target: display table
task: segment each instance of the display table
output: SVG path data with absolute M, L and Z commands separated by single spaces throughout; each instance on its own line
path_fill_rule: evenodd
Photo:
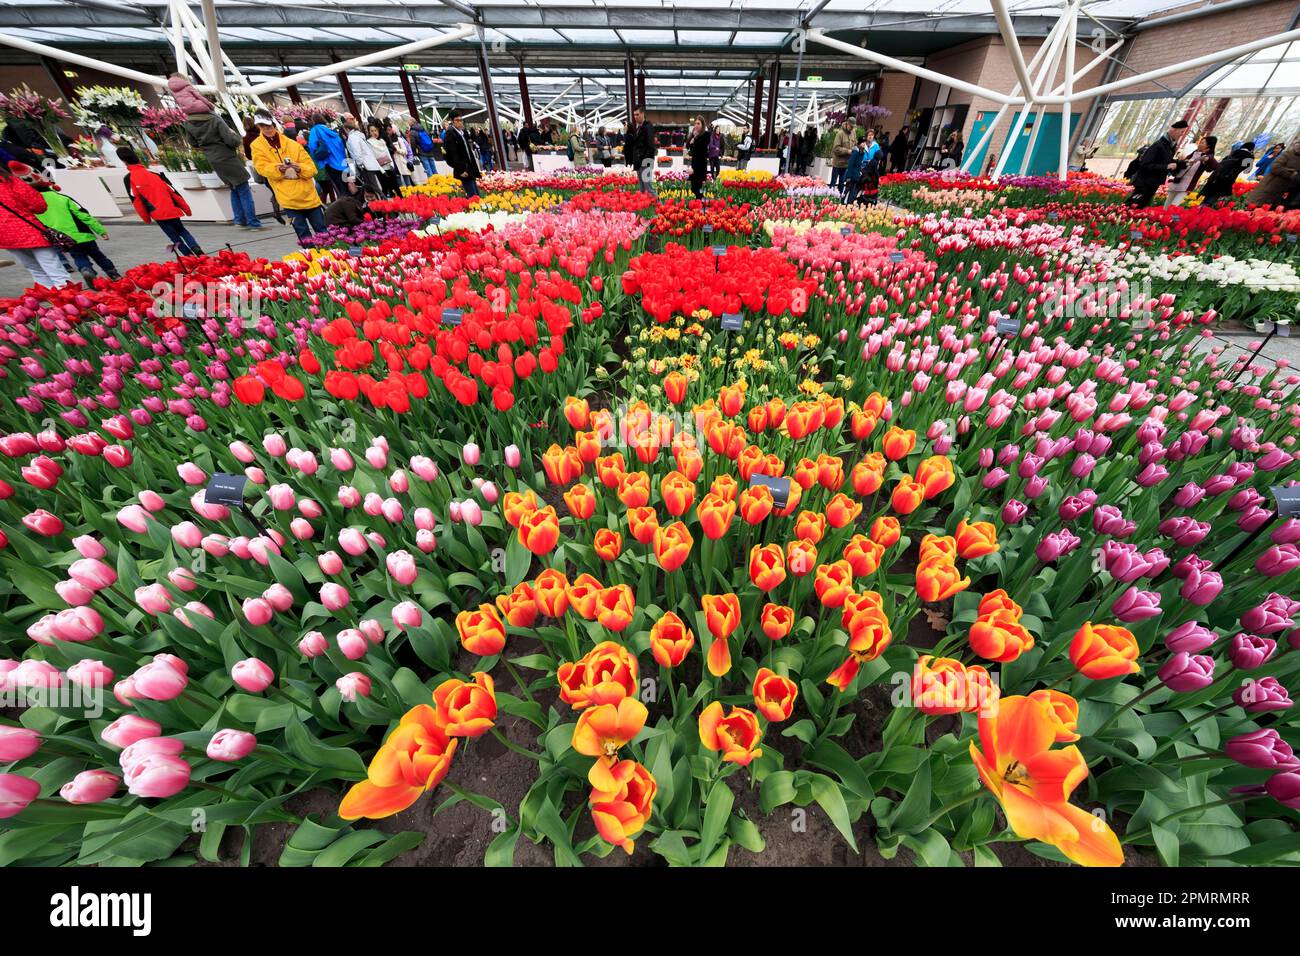
M 77 169 L 56 169 L 54 175 L 55 182 L 61 192 L 81 205 L 93 216 L 99 219 L 115 219 L 124 217 L 124 208 L 129 208 L 124 184 L 126 173 L 125 167 L 98 167 Z
M 780 166 L 780 156 L 755 156 L 750 158 L 745 169 L 752 171 L 765 171 L 769 172 L 774 176 L 779 174 Z
M 563 169 L 572 169 L 572 165 L 564 151 L 556 153 L 533 153 L 533 169 L 538 172 L 551 172 Z

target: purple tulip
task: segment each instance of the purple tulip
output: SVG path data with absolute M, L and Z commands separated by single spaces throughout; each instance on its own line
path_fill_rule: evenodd
M 1275 640 L 1246 633 L 1239 633 L 1233 637 L 1229 645 L 1228 656 L 1234 666 L 1241 670 L 1248 671 L 1258 668 L 1268 661 L 1275 652 L 1277 644 Z
M 1206 493 L 1204 489 L 1195 483 L 1188 483 L 1176 492 L 1173 499 L 1176 505 L 1183 508 L 1193 507 L 1205 498 Z
M 1004 506 L 1001 513 L 1004 524 L 1009 525 L 1014 525 L 1019 523 L 1025 517 L 1028 512 L 1028 506 L 1017 499 L 1010 499 Z
M 1166 519 L 1159 524 L 1158 531 L 1162 534 L 1172 539 L 1179 547 L 1188 548 L 1195 546 L 1209 534 L 1211 527 L 1208 523 L 1196 521 L 1188 516 L 1177 516 Z
M 1175 693 L 1187 693 L 1201 690 L 1213 683 L 1214 675 L 1214 660 L 1208 656 L 1193 656 L 1181 651 L 1169 659 L 1158 669 L 1158 678 Z
M 1051 563 L 1068 554 L 1080 545 L 1080 539 L 1065 528 L 1044 537 L 1035 550 L 1037 558 L 1045 563 Z
M 1160 596 L 1157 592 L 1140 590 L 1135 587 L 1130 587 L 1112 604 L 1111 613 L 1123 623 L 1131 623 L 1157 616 L 1161 613 Z
M 1292 809 L 1300 809 L 1300 772 L 1291 771 L 1275 774 L 1265 783 L 1265 788 L 1268 794 L 1281 804 Z
M 1132 583 L 1148 573 L 1150 566 L 1143 555 L 1135 545 L 1110 539 L 1104 543 L 1101 550 L 1101 566 L 1115 579 L 1124 583 Z
M 1286 688 L 1278 682 L 1275 677 L 1270 676 L 1260 679 L 1248 679 L 1232 694 L 1233 702 L 1250 713 L 1256 713 L 1285 710 L 1291 707 L 1292 703 Z
M 1213 568 L 1213 562 L 1201 558 L 1193 553 L 1185 556 L 1172 566 L 1171 571 L 1172 575 L 1179 578 L 1187 578 L 1193 571 L 1204 572 Z
M 1236 523 L 1239 529 L 1246 532 L 1254 532 L 1268 523 L 1273 517 L 1273 512 L 1257 506 L 1252 506 L 1239 515 Z
M 1049 479 L 1040 474 L 1034 474 L 1026 483 L 1024 494 L 1032 500 L 1035 500 L 1043 494 L 1049 485 Z
M 1300 548 L 1293 544 L 1282 544 L 1272 546 L 1264 551 L 1257 560 L 1255 566 L 1260 573 L 1269 577 L 1275 577 L 1289 572 L 1300 566 Z
M 1086 478 L 1094 469 L 1097 463 L 1096 459 L 1092 455 L 1085 453 L 1077 455 L 1071 466 L 1071 474 L 1075 477 L 1081 479 Z
M 1294 544 L 1300 541 L 1300 519 L 1291 517 L 1278 524 L 1270 533 L 1270 539 L 1277 544 Z
M 1196 621 L 1188 621 L 1171 631 L 1165 638 L 1165 644 L 1168 649 L 1176 654 L 1180 653 L 1195 654 L 1213 645 L 1218 639 L 1218 634 Z
M 1140 487 L 1152 487 L 1162 482 L 1169 477 L 1169 470 L 1159 463 L 1151 462 L 1133 478 Z
M 1184 578 L 1180 591 L 1180 596 L 1191 603 L 1200 606 L 1205 606 L 1213 602 L 1222 590 L 1224 585 L 1221 575 L 1217 572 L 1191 569 Z
M 1224 754 L 1243 766 L 1254 769 L 1271 770 L 1300 768 L 1300 762 L 1296 758 L 1292 747 L 1283 740 L 1274 728 L 1265 728 L 1235 736 L 1224 745 Z
M 1237 479 L 1227 474 L 1221 474 L 1210 477 L 1202 485 L 1205 494 L 1212 497 L 1225 493 L 1237 485 Z
M 1293 625 L 1293 619 L 1300 610 L 1300 603 L 1274 592 L 1269 594 L 1262 602 L 1244 613 L 1241 618 L 1243 628 L 1253 633 L 1264 635 L 1291 629 Z
M 1009 479 L 1010 475 L 1005 470 L 1000 467 L 995 467 L 983 476 L 981 480 L 983 487 L 990 490 L 998 487 Z
M 1061 518 L 1067 521 L 1074 521 L 1086 514 L 1095 504 L 1097 497 L 1095 492 L 1091 489 L 1084 489 L 1079 494 L 1067 496 L 1061 503 L 1058 510 Z
M 1124 538 L 1136 531 L 1136 523 L 1125 519 L 1121 511 L 1113 505 L 1108 504 L 1097 507 L 1093 514 L 1093 528 L 1099 534 L 1109 535 L 1119 538 Z

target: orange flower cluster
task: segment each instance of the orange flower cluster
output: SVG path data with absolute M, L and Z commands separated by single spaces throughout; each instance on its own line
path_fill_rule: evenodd
M 644 727 L 649 711 L 637 697 L 637 663 L 635 655 L 611 640 L 598 645 L 578 661 L 561 664 L 558 674 L 561 698 L 581 712 L 570 742 L 576 752 L 596 759 L 587 776 L 592 788 L 589 798 L 593 821 L 602 838 L 632 854 L 635 838 L 650 818 L 657 785 L 649 770 L 634 760 L 619 758 L 619 753 Z
M 904 474 L 898 481 L 891 496 L 891 505 L 898 514 L 908 515 L 917 510 L 923 503 L 932 499 L 953 485 L 955 481 L 953 466 L 947 457 L 936 455 L 922 460 L 917 467 L 915 478 Z M 912 438 L 908 450 L 914 445 L 915 437 L 913 433 L 907 432 Z M 886 458 L 891 454 L 887 449 Z
M 1101 818 L 1069 802 L 1070 795 L 1089 774 L 1086 760 L 1076 745 L 1051 750 L 1053 744 L 1076 740 L 1077 702 L 1056 691 L 1038 691 L 1028 696 L 1003 697 L 981 713 L 978 722 L 980 746 L 971 741 L 970 754 L 983 783 L 1001 803 L 1009 825 L 1023 839 L 1037 840 L 1057 846 L 1068 859 L 1085 866 L 1118 866 L 1123 864 L 1123 850 L 1114 832 Z
M 952 536 L 938 536 L 928 533 L 921 541 L 918 565 L 915 573 L 917 594 L 920 600 L 931 603 L 943 601 L 968 587 L 971 582 L 969 577 L 963 577 L 956 567 L 955 560 L 959 553 L 957 540 Z
M 980 657 L 999 663 L 1011 663 L 1034 646 L 1034 638 L 1021 623 L 1022 608 L 1011 599 L 1005 590 L 999 589 L 985 595 L 978 606 L 977 619 L 971 626 L 969 639 L 972 650 Z
M 340 803 L 337 815 L 346 820 L 384 818 L 407 809 L 423 794 L 437 786 L 449 771 L 459 738 L 480 736 L 494 727 L 497 711 L 494 683 L 490 675 L 476 671 L 471 684 L 455 678 L 444 681 L 433 693 L 434 706 L 421 703 L 404 714 L 397 727 L 387 738 L 369 765 L 366 779 L 353 785 Z
M 999 691 L 987 670 L 979 665 L 966 666 L 956 659 L 922 655 L 917 661 L 913 671 L 911 691 L 913 705 L 927 715 L 946 715 L 964 712 L 980 713 L 997 700 Z
M 892 641 L 892 633 L 880 594 L 873 590 L 847 596 L 842 606 L 841 624 L 850 633 L 847 648 L 849 655 L 845 661 L 828 676 L 827 683 L 845 692 L 855 679 L 862 664 L 873 661 L 883 653 Z

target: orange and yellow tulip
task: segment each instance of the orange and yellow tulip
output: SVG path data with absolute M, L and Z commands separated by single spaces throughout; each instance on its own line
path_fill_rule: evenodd
M 678 371 L 674 371 L 667 374 L 663 382 L 664 395 L 672 405 L 679 405 L 685 400 L 688 386 L 688 380 L 685 375 Z
M 864 535 L 856 534 L 846 544 L 842 554 L 844 560 L 848 562 L 855 577 L 863 577 L 871 575 L 878 569 L 880 560 L 884 553 L 885 548 Z
M 659 527 L 658 518 L 654 508 L 649 506 L 628 508 L 627 517 L 630 532 L 634 540 L 643 545 L 651 544 Z
M 503 497 L 503 513 L 506 520 L 511 527 L 517 529 L 523 517 L 537 510 L 539 505 L 532 490 L 528 490 L 523 493 L 512 491 L 506 493 Z
M 610 765 L 597 760 L 589 774 L 592 790 L 589 797 L 593 823 L 603 840 L 622 848 L 629 856 L 634 850 L 634 837 L 641 832 L 651 816 L 657 789 L 656 781 L 645 767 L 633 760 L 622 760 Z
M 668 611 L 651 628 L 649 639 L 654 658 L 662 667 L 671 668 L 680 665 L 695 644 L 695 638 L 693 633 L 676 613 Z
M 716 476 L 709 489 L 710 493 L 721 499 L 730 503 L 736 502 L 739 491 L 739 485 L 735 478 L 726 473 Z
M 1094 624 L 1086 621 L 1072 639 L 1069 655 L 1078 672 L 1091 679 L 1100 680 L 1138 672 L 1140 668 L 1137 662 L 1139 649 L 1135 636 L 1127 629 L 1117 625 Z
M 1123 850 L 1113 831 L 1100 818 L 1068 802 L 1071 794 L 1088 775 L 1087 763 L 1076 745 L 1052 750 L 1058 731 L 1059 722 L 1045 702 L 1022 696 L 1003 697 L 978 718 L 980 746 L 971 741 L 970 752 L 982 782 L 1001 803 L 1009 825 L 1022 839 L 1042 841 L 1056 846 L 1069 859 L 1084 866 L 1118 866 L 1123 864 Z
M 911 684 L 912 704 L 924 713 L 930 715 L 948 715 L 963 712 L 967 707 L 967 692 L 966 669 L 960 661 L 950 658 L 937 658 L 923 654 L 915 663 Z
M 557 670 L 560 698 L 578 711 L 591 706 L 616 704 L 626 697 L 636 697 L 639 689 L 637 657 L 615 641 L 603 641 L 576 662 L 563 662 Z
M 760 621 L 763 632 L 769 639 L 775 641 L 786 637 L 790 632 L 794 623 L 794 613 L 792 607 L 770 603 L 766 603 L 763 608 Z
M 606 528 L 596 530 L 593 540 L 593 548 L 598 557 L 607 562 L 612 562 L 618 558 L 622 549 L 622 537 L 619 532 Z
M 787 543 L 786 550 L 786 564 L 788 572 L 797 577 L 802 577 L 816 570 L 818 556 L 816 544 L 801 538 Z
M 1024 626 L 1004 611 L 979 616 L 971 626 L 969 637 L 971 649 L 982 658 L 1000 663 L 1010 663 L 1032 648 L 1035 642 L 1033 637 Z
M 660 486 L 660 491 L 664 504 L 665 510 L 674 517 L 680 517 L 688 511 L 695 499 L 696 489 L 694 482 L 678 471 L 672 471 L 662 479 Z
M 533 554 L 540 556 L 550 553 L 555 547 L 558 541 L 560 531 L 558 515 L 553 506 L 547 505 L 546 507 L 530 513 L 522 517 L 518 529 L 518 536 L 521 544 Z
M 828 524 L 833 528 L 842 528 L 855 521 L 862 511 L 862 504 L 841 493 L 837 493 L 827 504 L 825 513 Z
M 538 617 L 539 611 L 535 593 L 532 586 L 527 582 L 521 582 L 510 592 L 499 595 L 495 602 L 500 615 L 511 627 L 523 628 L 531 627 Z
M 705 708 L 699 719 L 699 730 L 701 742 L 708 750 L 721 753 L 721 761 L 746 766 L 762 754 L 761 746 L 762 732 L 755 713 L 743 708 L 734 708 L 724 717 L 722 703 L 715 701 Z
M 657 529 L 653 542 L 654 554 L 663 571 L 670 573 L 679 569 L 689 556 L 693 545 L 693 539 L 686 525 L 680 520 L 671 525 Z
M 753 525 L 760 523 L 769 516 L 774 506 L 774 498 L 769 488 L 763 485 L 757 485 L 746 489 L 738 498 L 738 510 L 743 520 L 747 523 Z
M 820 542 L 825 533 L 827 523 L 826 516 L 818 512 L 804 510 L 796 519 L 794 531 L 796 538 L 810 542 L 814 544 Z
M 1052 689 L 1040 689 L 1029 693 L 1029 698 L 1046 706 L 1053 721 L 1056 743 L 1071 743 L 1080 739 L 1077 729 L 1079 714 L 1079 704 L 1075 698 L 1061 691 Z
M 932 456 L 921 461 L 917 467 L 916 480 L 923 486 L 925 499 L 930 500 L 954 484 L 955 476 L 951 462 L 946 456 Z
M 506 637 L 504 626 L 492 604 L 483 603 L 477 610 L 460 612 L 457 616 L 455 622 L 462 645 L 470 652 L 482 657 L 498 654 L 505 647 Z
M 958 525 L 955 535 L 958 554 L 964 559 L 969 560 L 996 552 L 999 548 L 996 528 L 991 522 L 980 522 L 968 523 L 963 519 Z
M 585 620 L 594 620 L 596 616 L 597 602 L 604 585 L 590 574 L 583 572 L 568 587 L 568 597 L 569 607 Z
M 890 516 L 881 516 L 874 521 L 870 533 L 871 539 L 887 549 L 897 543 L 901 537 L 901 525 L 897 518 Z
M 437 786 L 448 773 L 458 741 L 446 732 L 433 706 L 421 704 L 408 711 L 374 757 L 367 771 L 367 778 L 351 787 L 341 802 L 337 813 L 344 820 L 385 818 L 408 808 L 422 795 Z
M 841 560 L 832 563 L 818 566 L 815 573 L 814 590 L 818 598 L 826 608 L 840 608 L 853 590 L 852 582 L 853 576 L 852 568 L 847 561 Z
M 433 691 L 433 698 L 439 721 L 448 735 L 454 737 L 478 737 L 490 730 L 494 725 L 497 713 L 494 681 L 490 675 L 482 672 L 474 672 L 472 684 L 456 678 L 445 680 Z
M 904 475 L 898 481 L 891 495 L 891 505 L 894 511 L 901 515 L 909 515 L 918 509 L 924 501 L 924 487 L 910 476 Z
M 631 588 L 625 584 L 616 584 L 601 591 L 597 600 L 597 620 L 603 626 L 615 632 L 621 632 L 630 624 L 635 610 L 635 600 Z
M 545 617 L 562 618 L 569 606 L 568 591 L 568 582 L 564 574 L 557 569 L 549 568 L 539 573 L 533 584 L 533 589 L 538 608 Z
M 742 411 L 745 401 L 745 388 L 741 385 L 728 385 L 721 388 L 718 400 L 718 405 L 724 416 L 731 418 L 737 416 Z
M 585 484 L 579 483 L 572 486 L 564 493 L 563 499 L 570 513 L 575 519 L 585 521 L 593 515 L 596 505 L 596 498 L 591 488 Z
M 635 696 L 625 696 L 616 702 L 590 706 L 581 713 L 573 733 L 571 746 L 578 753 L 605 761 L 609 766 L 617 761 L 618 751 L 635 737 L 642 730 L 648 715 L 647 708 Z
M 750 549 L 749 572 L 751 580 L 758 589 L 764 592 L 770 592 L 787 578 L 783 552 L 780 546 L 772 544 L 763 546 L 755 545 Z
M 720 539 L 726 534 L 736 513 L 736 504 L 734 500 L 727 500 L 711 491 L 701 500 L 696 509 L 697 518 L 706 537 L 712 540 Z
M 881 448 L 886 458 L 892 461 L 897 461 L 907 456 L 915 449 L 917 437 L 915 431 L 904 429 L 899 426 L 895 425 L 889 428 L 882 437 Z
M 948 562 L 932 561 L 918 566 L 916 570 L 916 589 L 918 597 L 923 601 L 933 603 L 943 601 L 968 587 L 972 580 L 968 577 L 963 577 L 954 565 Z
M 626 473 L 626 465 L 621 452 L 615 452 L 609 455 L 597 458 L 595 463 L 597 476 L 605 487 L 612 490 L 617 490 L 620 486 L 623 478 Z
M 589 403 L 584 399 L 569 396 L 565 400 L 563 408 L 565 417 L 571 427 L 576 430 L 588 428 L 590 414 Z
M 642 507 L 648 504 L 651 492 L 649 476 L 645 471 L 629 472 L 623 476 L 618 488 L 618 496 L 621 502 L 628 508 Z
M 751 689 L 756 708 L 768 721 L 777 722 L 786 720 L 791 716 L 798 692 L 795 682 L 785 676 L 777 674 L 767 667 L 762 667 L 757 672 Z

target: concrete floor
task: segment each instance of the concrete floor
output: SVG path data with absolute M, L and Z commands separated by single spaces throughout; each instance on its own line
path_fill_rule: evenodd
M 281 225 L 269 216 L 263 216 L 263 224 L 271 227 L 263 231 L 244 231 L 232 223 L 186 223 L 188 229 L 205 252 L 216 253 L 229 244 L 232 249 L 246 252 L 251 256 L 278 259 L 299 249 L 295 233 L 289 225 Z M 166 260 L 171 257 L 168 250 L 169 240 L 156 225 L 124 220 L 105 220 L 109 238 L 100 240 L 99 245 L 121 272 L 139 264 Z M 0 250 L 0 297 L 10 297 L 20 294 L 32 284 L 31 275 Z

